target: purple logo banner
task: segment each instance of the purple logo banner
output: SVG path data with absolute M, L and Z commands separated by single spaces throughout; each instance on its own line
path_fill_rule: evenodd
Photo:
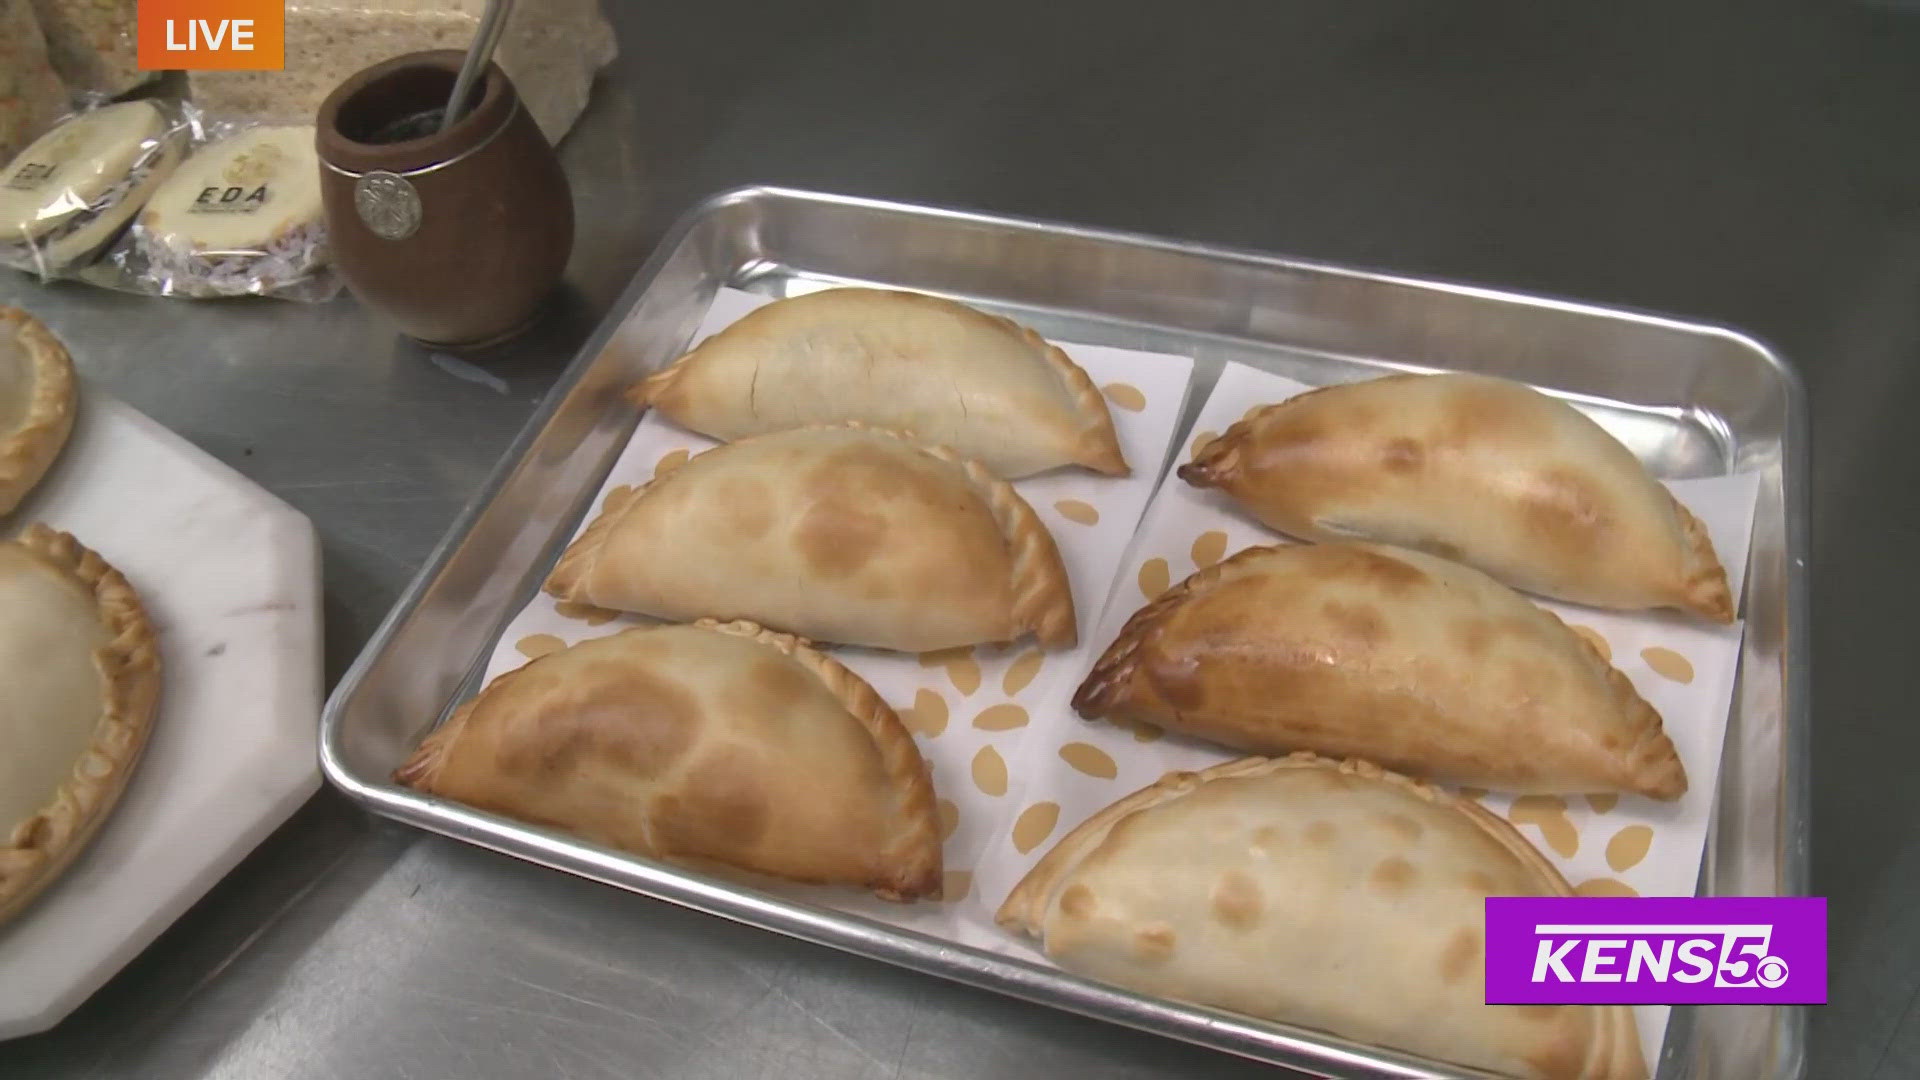
M 1827 993 L 1826 899 L 1814 897 L 1604 898 L 1486 898 L 1485 1001 L 1499 1004 L 1824 1004 Z

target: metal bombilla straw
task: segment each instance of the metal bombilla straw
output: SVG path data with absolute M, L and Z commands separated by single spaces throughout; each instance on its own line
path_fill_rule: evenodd
M 439 130 L 442 134 L 452 128 L 465 110 L 474 84 L 490 62 L 513 5 L 513 0 L 489 0 L 476 32 L 457 75 Z

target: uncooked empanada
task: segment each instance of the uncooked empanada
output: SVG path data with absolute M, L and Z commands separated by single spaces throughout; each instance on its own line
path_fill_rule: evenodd
M 749 619 L 815 640 L 917 652 L 1017 638 L 1031 631 L 1043 646 L 1071 646 L 1077 634 L 1069 583 L 1052 536 L 1018 493 L 979 464 L 890 432 L 850 425 L 788 430 L 720 446 L 632 492 L 617 495 L 558 561 L 546 590 L 564 600 L 683 621 L 704 617 Z
M 911 431 L 918 438 L 979 460 L 1001 477 L 1017 478 L 1072 463 L 1115 476 L 1129 473 L 1102 393 L 1070 358 L 1029 329 L 955 302 L 922 294 L 861 288 L 838 288 L 781 300 L 756 309 L 630 391 L 636 403 L 658 409 L 681 425 L 723 441 L 813 424 L 857 421 Z
M 1591 645 L 1549 612 L 1474 569 L 1415 552 L 1368 543 L 1254 547 L 1193 575 L 1135 613 L 1078 690 L 1072 704 L 1082 716 L 1149 723 L 1257 754 L 1306 750 L 1370 760 L 1423 777 L 1521 793 L 1631 792 L 1671 800 L 1686 791 L 1686 774 L 1657 713 Z
M 1643 1080 L 1646 1070 L 1632 1013 L 1627 1007 L 1485 1005 L 1483 900 L 1489 896 L 1570 896 L 1568 884 L 1513 828 L 1481 807 L 1363 763 L 1298 756 L 1277 760 L 1245 759 L 1200 772 L 1176 774 L 1101 811 L 1062 840 L 1013 891 L 997 915 L 1002 926 L 1040 938 L 1047 955 L 1067 969 L 1138 991 L 1241 1012 L 1471 1067 L 1544 1080 Z
M 1265 525 L 1305 540 L 1366 539 L 1408 547 L 1467 563 L 1517 588 L 1578 603 L 1617 609 L 1681 608 L 1724 623 L 1733 619 L 1734 601 L 1706 530 L 1621 443 L 1575 408 L 1521 384 L 1483 375 L 1392 376 L 1312 391 L 1266 407 L 1202 446 L 1178 474 L 1190 484 L 1225 490 Z
M 801 882 L 858 886 L 895 900 L 937 895 L 941 882 L 941 849 L 931 780 L 911 737 L 885 702 L 858 675 L 789 637 L 745 623 L 633 628 L 545 655 L 497 678 L 426 739 L 394 778 L 422 791 L 530 822 L 556 827 L 640 855 L 699 865 L 715 864 Z

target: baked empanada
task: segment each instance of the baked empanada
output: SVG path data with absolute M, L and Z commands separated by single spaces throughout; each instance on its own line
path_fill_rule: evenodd
M 394 778 L 416 789 L 525 821 L 556 827 L 635 854 L 697 865 L 720 865 L 800 882 L 863 887 L 894 900 L 937 895 L 941 885 L 941 848 L 931 780 L 909 733 L 871 687 L 840 664 L 789 637 L 746 623 L 703 622 L 697 625 L 635 628 L 550 653 L 497 678 L 427 738 Z
M 1046 955 L 1067 969 L 1139 991 L 1327 1031 L 1349 1039 L 1515 1076 L 1560 1080 L 1644 1080 L 1646 1070 L 1632 1013 L 1627 1007 L 1485 1005 L 1483 900 L 1488 896 L 1569 896 L 1573 892 L 1557 871 L 1510 826 L 1479 806 L 1366 764 L 1298 755 L 1281 760 L 1245 759 L 1200 772 L 1176 774 L 1101 811 L 1064 838 L 1013 891 L 997 915 L 1002 926 L 1040 938 Z
M 848 425 L 786 430 L 714 448 L 632 492 L 617 495 L 561 557 L 546 586 L 559 599 L 682 621 L 703 617 L 748 619 L 815 640 L 919 652 L 1034 635 L 1043 646 L 1068 646 L 1077 639 L 1069 581 L 1051 535 L 1018 493 L 979 464 L 894 433 Z
M 1029 329 L 958 303 L 922 294 L 861 288 L 837 288 L 777 301 L 750 313 L 631 390 L 631 399 L 699 432 L 725 441 L 800 426 L 856 421 L 911 431 L 918 438 L 980 461 L 1001 477 L 1017 478 L 1072 463 L 1115 476 L 1129 473 L 1105 401 L 1085 372 L 1060 350 Z
M 1264 525 L 1308 540 L 1364 539 L 1413 548 L 1472 565 L 1516 588 L 1574 602 L 1616 609 L 1681 608 L 1720 622 L 1732 621 L 1734 601 L 1706 530 L 1622 444 L 1575 408 L 1521 384 L 1483 375 L 1392 376 L 1320 389 L 1265 407 L 1201 447 L 1179 474 L 1188 484 L 1225 490 Z
M 123 575 L 68 535 L 34 523 L 13 540 L 0 541 L 0 924 L 5 924 L 60 875 L 92 838 L 114 807 L 145 748 L 156 713 L 161 684 L 159 642 L 139 597 Z
M 1631 792 L 1671 800 L 1686 791 L 1686 774 L 1657 713 L 1593 647 L 1552 614 L 1474 569 L 1415 552 L 1368 543 L 1252 547 L 1176 585 L 1134 615 L 1076 692 L 1073 705 L 1082 716 L 1148 723 L 1258 754 L 1304 750 L 1369 760 L 1423 777 L 1519 793 Z
M 40 480 L 69 438 L 76 413 L 76 385 L 70 357 L 64 346 L 44 325 L 23 310 L 0 305 L 0 517 L 10 514 Z

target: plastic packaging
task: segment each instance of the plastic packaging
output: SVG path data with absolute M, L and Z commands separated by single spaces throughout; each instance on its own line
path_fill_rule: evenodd
M 106 263 L 121 276 L 110 281 L 105 273 L 87 275 L 94 283 L 132 291 L 197 298 L 256 295 L 309 300 L 326 299 L 338 291 L 338 283 L 327 271 L 328 253 L 312 125 L 226 125 L 207 131 L 186 161 L 158 186 Z
M 159 72 L 140 71 L 137 61 L 137 0 L 32 0 L 44 35 L 51 64 L 72 91 L 102 99 L 119 96 L 158 76 Z
M 65 276 L 103 250 L 179 163 L 188 134 L 180 118 L 153 101 L 132 101 L 83 112 L 65 120 L 33 142 L 0 171 L 0 263 L 33 272 L 46 279 Z
M 412 51 L 449 48 L 465 51 L 477 28 L 486 0 L 288 0 L 286 20 L 286 65 L 283 71 L 195 71 L 187 75 L 192 100 L 210 115 L 281 123 L 310 121 L 327 95 L 346 78 L 375 63 Z M 596 0 L 521 0 L 511 13 L 495 56 L 549 142 L 557 145 L 586 106 L 594 74 L 616 56 L 615 38 Z
M 51 66 L 42 32 L 30 0 L 0 0 L 0 160 L 9 160 L 69 110 L 69 93 Z

